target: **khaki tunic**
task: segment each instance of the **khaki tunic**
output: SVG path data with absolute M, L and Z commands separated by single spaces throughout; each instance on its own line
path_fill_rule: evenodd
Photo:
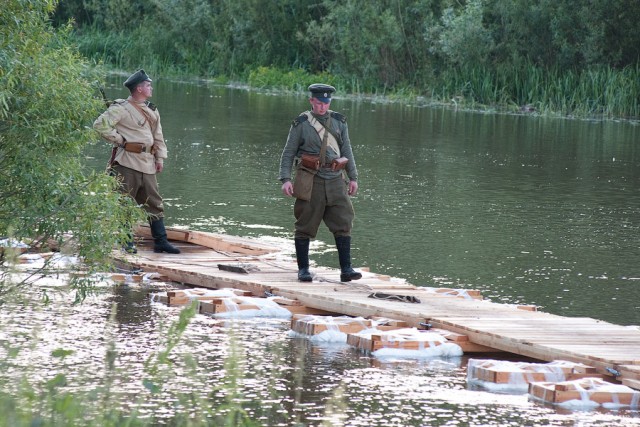
M 151 123 L 134 107 L 129 104 L 135 101 L 129 100 L 118 99 L 108 109 L 95 120 L 93 126 L 103 139 L 118 147 L 115 162 L 121 165 L 146 174 L 156 174 L 156 163 L 162 163 L 167 156 L 167 149 L 162 132 L 159 112 L 155 109 L 150 108 L 147 102 L 136 103 L 140 108 L 144 110 L 155 123 Z M 135 153 L 124 151 L 124 141 L 134 143 L 144 143 L 146 150 L 142 153 Z M 154 154 L 151 154 L 151 149 L 155 145 Z

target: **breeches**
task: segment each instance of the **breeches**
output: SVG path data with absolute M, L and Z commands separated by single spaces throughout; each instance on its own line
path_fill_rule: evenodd
M 353 221 L 355 216 L 353 206 L 348 195 L 347 185 L 342 177 L 326 180 L 315 176 L 310 202 L 296 199 L 294 206 L 295 226 L 295 238 L 311 239 L 315 237 L 321 222 L 324 221 L 329 230 L 336 236 L 350 236 Z
M 163 218 L 164 214 L 163 200 L 159 194 L 157 180 L 155 174 L 146 174 L 117 164 L 112 167 L 117 173 L 120 184 L 120 191 L 131 196 L 140 206 L 141 204 L 151 218 L 156 219 Z

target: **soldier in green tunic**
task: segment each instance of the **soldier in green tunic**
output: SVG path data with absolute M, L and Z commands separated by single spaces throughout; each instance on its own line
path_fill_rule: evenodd
M 297 197 L 294 205 L 295 227 L 294 239 L 298 268 L 298 281 L 311 282 L 313 278 L 309 270 L 309 240 L 315 238 L 321 222 L 325 223 L 334 236 L 338 253 L 341 270 L 340 281 L 358 280 L 363 276 L 351 267 L 351 233 L 354 216 L 354 210 L 349 196 L 354 196 L 358 189 L 358 174 L 350 142 L 346 118 L 342 114 L 329 110 L 332 95 L 335 91 L 334 87 L 323 84 L 313 84 L 309 86 L 311 111 L 306 111 L 298 116 L 291 125 L 280 163 L 279 179 L 282 183 L 282 191 L 284 195 Z M 295 165 L 296 171 L 295 178 L 292 182 L 292 171 Z M 343 178 L 345 173 L 348 178 L 348 182 Z

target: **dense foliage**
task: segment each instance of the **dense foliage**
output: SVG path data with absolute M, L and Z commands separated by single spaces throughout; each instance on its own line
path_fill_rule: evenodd
M 240 79 L 267 84 L 263 72 L 301 69 L 310 75 L 333 74 L 341 88 L 350 92 L 382 94 L 397 93 L 486 105 L 529 105 L 537 109 L 572 114 L 598 114 L 606 116 L 638 117 L 640 34 L 636 30 L 640 12 L 640 2 L 633 0 L 595 0 L 584 2 L 569 0 L 284 0 L 167 0 L 150 2 L 145 0 L 62 0 L 55 16 L 57 24 L 75 19 L 82 52 L 117 67 L 132 69 L 143 65 L 156 71 L 186 73 L 199 76 Z M 249 79 L 259 70 L 255 81 Z
M 0 238 L 10 238 L 37 246 L 72 244 L 72 252 L 82 257 L 88 266 L 104 267 L 115 242 L 122 236 L 121 218 L 132 213 L 115 190 L 116 181 L 105 174 L 96 174 L 83 171 L 81 151 L 86 144 L 97 139 L 90 127 L 92 121 L 104 107 L 97 98 L 94 83 L 98 77 L 86 61 L 81 58 L 68 40 L 69 32 L 65 27 L 54 33 L 48 22 L 48 16 L 54 10 L 55 2 L 40 0 L 6 0 L 0 15 L 0 198 Z M 10 289 L 5 269 L 0 269 L 0 296 Z M 0 258 L 0 266 L 4 266 L 13 251 L 4 249 Z

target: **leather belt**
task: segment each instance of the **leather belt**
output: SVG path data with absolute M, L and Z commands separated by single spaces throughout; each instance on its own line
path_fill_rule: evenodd
M 143 153 L 150 152 L 150 149 L 148 152 L 147 146 L 141 143 L 125 143 L 124 148 L 125 151 L 133 153 Z

